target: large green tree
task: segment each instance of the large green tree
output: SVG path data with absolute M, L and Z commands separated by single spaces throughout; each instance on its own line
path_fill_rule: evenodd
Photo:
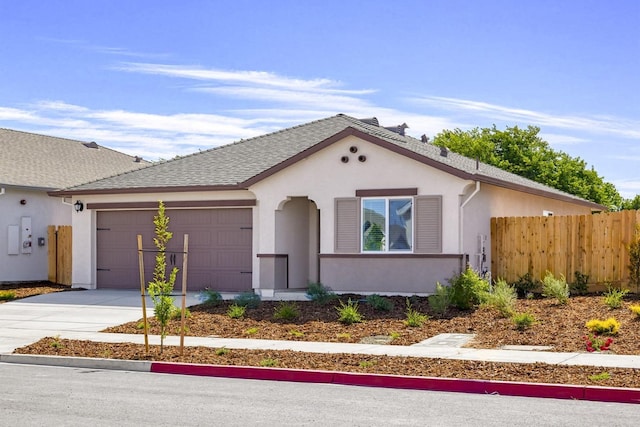
M 438 146 L 445 146 L 453 151 L 557 189 L 603 205 L 615 210 L 623 207 L 623 200 L 613 184 L 604 181 L 593 168 L 588 168 L 586 162 L 578 157 L 572 157 L 564 152 L 552 149 L 549 144 L 537 135 L 541 129 L 532 125 L 524 129 L 517 127 L 508 127 L 504 130 L 498 130 L 495 125 L 491 128 L 476 128 L 466 131 L 458 129 L 444 131 L 435 136 L 433 143 Z

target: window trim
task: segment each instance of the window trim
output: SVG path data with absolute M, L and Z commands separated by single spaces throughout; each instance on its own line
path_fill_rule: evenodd
M 360 250 L 360 254 L 388 255 L 391 254 L 410 254 L 414 253 L 415 249 L 415 197 L 403 195 L 405 196 L 383 196 L 361 197 L 360 200 L 360 228 L 359 232 Z M 389 250 L 389 239 L 387 238 L 389 235 L 389 208 L 391 200 L 409 200 L 411 203 L 411 235 L 410 248 L 403 250 Z M 385 228 L 384 232 L 385 240 L 385 248 L 382 250 L 365 250 L 364 239 L 364 231 L 361 225 L 365 223 L 364 212 L 364 208 L 365 202 L 370 200 L 384 200 L 385 204 Z

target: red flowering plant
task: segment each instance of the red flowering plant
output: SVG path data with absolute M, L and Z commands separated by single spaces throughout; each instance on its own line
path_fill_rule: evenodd
M 596 334 L 590 334 L 582 337 L 585 342 L 587 352 L 595 352 L 606 351 L 610 350 L 610 346 L 613 342 L 613 338 L 609 337 L 605 339 L 601 337 Z

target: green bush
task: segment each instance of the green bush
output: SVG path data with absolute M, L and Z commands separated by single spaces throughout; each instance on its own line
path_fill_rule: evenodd
M 443 285 L 437 282 L 434 294 L 428 297 L 428 302 L 431 309 L 436 315 L 441 316 L 445 314 L 451 304 L 451 288 Z
M 630 290 L 626 290 L 614 288 L 609 285 L 604 295 L 603 299 L 605 304 L 611 309 L 619 309 L 622 305 L 622 301 L 624 297 Z
M 387 312 L 392 310 L 395 307 L 392 301 L 377 294 L 373 294 L 368 296 L 367 296 L 366 300 L 368 304 L 372 306 L 373 309 L 377 311 L 383 311 Z
M 171 320 L 177 320 L 181 319 L 182 313 L 181 308 L 174 305 L 171 309 L 169 316 L 170 321 Z M 188 307 L 185 307 L 185 319 L 191 317 L 191 313 Z
M 491 292 L 486 294 L 482 299 L 484 304 L 498 311 L 502 316 L 506 318 L 510 317 L 514 314 L 516 301 L 517 301 L 517 293 L 515 287 L 511 286 L 505 281 L 503 279 L 499 279 L 495 284 Z
M 478 275 L 477 272 L 470 268 L 467 268 L 464 272 L 448 280 L 451 286 L 451 301 L 453 305 L 463 310 L 468 310 L 480 303 L 483 293 L 487 292 L 489 288 L 489 283 Z
M 289 302 L 281 301 L 275 309 L 274 318 L 282 320 L 290 321 L 296 319 L 299 315 L 299 311 L 297 307 L 294 302 Z
M 512 320 L 514 324 L 518 330 L 523 331 L 529 328 L 536 322 L 536 318 L 533 314 L 526 312 L 516 313 L 512 316 Z
M 312 301 L 321 304 L 325 304 L 337 298 L 337 296 L 330 288 L 326 287 L 320 283 L 313 282 L 309 282 L 308 287 L 306 293 L 307 298 Z
M 243 307 L 250 308 L 256 308 L 260 305 L 261 301 L 260 296 L 252 292 L 244 292 L 234 297 L 235 304 Z
M 213 306 L 217 305 L 222 301 L 222 297 L 220 293 L 216 291 L 207 288 L 199 292 L 198 297 L 202 304 L 208 306 Z
M 585 326 L 592 332 L 596 334 L 607 335 L 615 335 L 619 332 L 620 324 L 615 318 L 612 317 L 605 320 L 596 319 L 592 319 L 586 322 Z
M 558 304 L 566 304 L 570 295 L 569 291 L 569 287 L 563 275 L 560 275 L 560 278 L 555 278 L 551 272 L 547 272 L 543 280 L 543 296 L 547 298 L 556 298 Z
M 359 323 L 363 321 L 363 317 L 359 312 L 359 307 L 357 302 L 353 302 L 350 298 L 346 304 L 342 301 L 340 301 L 340 307 L 336 307 L 337 312 L 338 310 L 339 317 L 338 321 L 344 324 L 349 325 L 355 323 Z
M 541 285 L 541 281 L 537 280 L 532 277 L 531 273 L 526 273 L 517 280 L 513 285 L 515 288 L 519 297 L 524 298 L 531 294 L 535 293 L 540 291 Z
M 411 304 L 409 298 L 406 301 L 407 306 L 406 311 L 406 317 L 405 324 L 410 327 L 420 327 L 430 318 L 426 315 L 421 313 L 414 309 Z
M 227 310 L 227 315 L 231 318 L 236 319 L 240 318 L 244 316 L 246 312 L 246 306 L 242 306 L 237 304 L 231 304 Z
M 574 271 L 574 282 L 570 286 L 570 293 L 573 295 L 584 295 L 588 293 L 588 285 L 589 275 L 582 273 L 578 271 Z

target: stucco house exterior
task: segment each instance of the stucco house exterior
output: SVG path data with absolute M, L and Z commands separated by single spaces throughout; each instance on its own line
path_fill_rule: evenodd
M 98 145 L 94 142 L 85 143 L 78 141 L 0 128 L 0 282 L 47 281 L 48 265 L 47 252 L 50 243 L 47 238 L 47 226 L 52 225 L 71 225 L 74 209 L 70 199 L 49 196 L 47 192 L 72 186 L 147 166 L 148 162 Z
M 490 217 L 511 216 L 586 214 L 603 207 L 443 149 L 404 134 L 405 125 L 385 129 L 375 118 L 361 120 L 341 114 L 297 126 L 53 193 L 83 203 L 87 209 L 73 217 L 73 285 L 81 288 L 134 288 L 139 286 L 136 234 L 142 234 L 144 248 L 152 248 L 153 222 L 159 199 L 165 203 L 174 237 L 167 257 L 170 265 L 182 266 L 183 235 L 189 233 L 188 290 L 207 288 L 223 291 L 255 291 L 265 297 L 284 291 L 305 289 L 309 281 L 320 282 L 338 292 L 405 294 L 433 292 L 436 282 L 444 282 L 468 263 L 480 270 L 490 265 Z M 146 278 L 151 278 L 153 255 L 145 256 Z

